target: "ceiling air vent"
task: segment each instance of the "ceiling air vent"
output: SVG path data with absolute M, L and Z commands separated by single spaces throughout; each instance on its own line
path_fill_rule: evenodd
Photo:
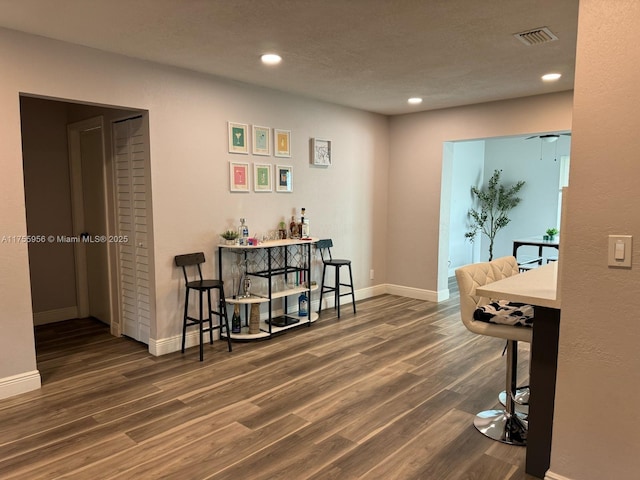
M 542 27 L 514 34 L 515 37 L 525 44 L 529 46 L 538 45 L 546 43 L 553 41 L 558 40 L 558 37 L 547 28 L 549 27 Z

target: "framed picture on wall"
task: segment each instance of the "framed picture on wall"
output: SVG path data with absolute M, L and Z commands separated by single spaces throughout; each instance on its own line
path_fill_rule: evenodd
M 276 192 L 293 192 L 292 166 L 277 165 L 275 179 L 276 177 Z
M 230 192 L 250 192 L 249 179 L 249 163 L 229 162 L 229 170 Z
M 272 166 L 269 164 L 262 164 L 254 163 L 254 192 L 272 192 Z
M 265 155 L 267 156 L 271 155 L 271 128 L 259 126 L 253 125 L 253 134 L 252 153 L 255 155 Z
M 288 130 L 274 129 L 274 155 L 277 157 L 291 157 L 290 143 L 291 139 L 291 132 Z
M 233 153 L 248 154 L 248 141 L 247 137 L 248 125 L 234 122 L 228 122 L 228 135 L 229 139 L 228 143 L 229 147 L 228 149 L 229 153 Z
M 311 164 L 319 166 L 328 166 L 332 164 L 331 147 L 331 141 L 326 139 L 312 138 L 311 141 L 310 156 Z

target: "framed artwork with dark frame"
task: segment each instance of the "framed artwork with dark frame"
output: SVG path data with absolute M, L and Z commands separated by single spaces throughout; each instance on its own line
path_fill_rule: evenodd
M 276 165 L 276 192 L 283 192 L 288 193 L 293 191 L 292 166 Z

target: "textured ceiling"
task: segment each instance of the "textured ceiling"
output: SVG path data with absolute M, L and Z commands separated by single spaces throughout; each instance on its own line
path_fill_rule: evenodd
M 0 26 L 161 63 L 180 67 L 383 114 L 400 114 L 573 89 L 577 26 L 578 0 L 224 0 L 0 0 Z M 514 33 L 545 26 L 555 33 L 559 40 L 538 46 L 527 46 L 513 37 Z M 283 61 L 278 67 L 264 67 L 259 60 L 260 53 L 275 51 L 282 55 Z M 546 84 L 540 80 L 541 75 L 552 70 L 564 75 L 558 83 Z M 405 100 L 413 96 L 424 97 L 422 105 L 410 107 Z

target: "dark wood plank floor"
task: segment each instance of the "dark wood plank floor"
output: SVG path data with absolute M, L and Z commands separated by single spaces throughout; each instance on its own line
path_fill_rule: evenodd
M 205 362 L 199 363 L 197 347 L 160 357 L 150 356 L 145 346 L 131 340 L 109 336 L 108 328 L 91 318 L 52 324 L 36 328 L 38 365 L 43 381 L 43 389 L 0 401 L 0 478 L 7 479 L 251 479 L 417 479 L 530 480 L 523 471 L 525 448 L 504 445 L 485 438 L 471 425 L 475 412 L 496 406 L 496 395 L 503 386 L 505 364 L 502 341 L 473 335 L 465 330 L 459 318 L 458 301 L 455 296 L 439 304 L 386 295 L 359 302 L 357 316 L 346 307 L 338 320 L 330 309 L 310 328 L 304 327 L 265 342 L 234 344 L 233 353 L 227 352 L 224 341 L 205 348 Z M 521 374 L 526 375 L 528 351 L 521 347 Z

